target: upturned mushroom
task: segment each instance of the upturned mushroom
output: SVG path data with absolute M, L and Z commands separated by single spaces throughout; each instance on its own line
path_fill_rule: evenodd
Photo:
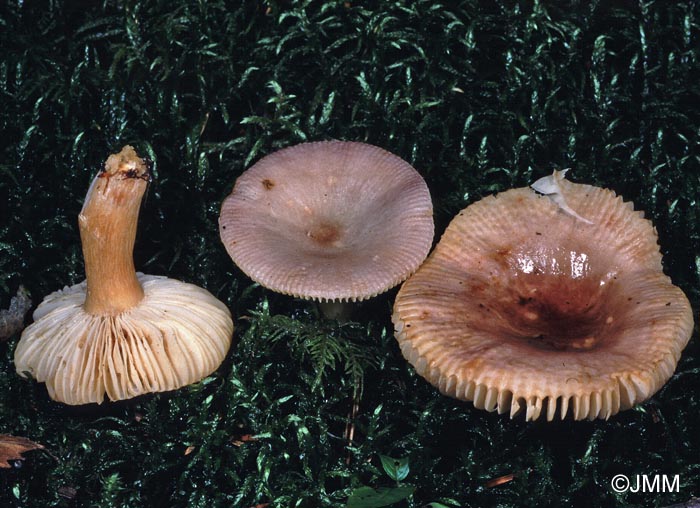
M 428 254 L 433 238 L 432 204 L 427 186 L 418 172 L 402 159 L 378 147 L 358 142 L 328 141 L 301 144 L 278 151 L 261 159 L 238 178 L 232 192 L 223 203 L 219 221 L 221 238 L 230 256 L 245 274 L 265 287 L 281 293 L 322 302 L 343 302 L 364 300 L 386 291 L 404 280 L 415 271 Z
M 87 281 L 50 294 L 34 311 L 34 323 L 25 329 L 15 351 L 16 372 L 46 383 L 50 398 L 72 405 L 103 402 L 105 393 L 110 400 L 121 400 L 152 392 L 169 391 L 200 380 L 218 367 L 229 349 L 233 330 L 231 314 L 226 306 L 201 287 L 160 276 L 144 275 L 135 271 L 132 257 L 140 204 L 150 178 L 148 166 L 129 145 L 118 154 L 111 155 L 89 188 L 79 221 Z
M 430 257 L 399 291 L 394 308 L 395 334 L 404 356 L 417 371 L 444 394 L 473 402 L 476 407 L 514 416 L 524 410 L 526 421 L 545 415 L 547 420 L 570 413 L 574 419 L 606 418 L 649 398 L 670 378 L 693 330 L 693 317 L 687 297 L 664 275 L 655 229 L 643 215 L 611 190 L 568 182 L 557 172 L 535 183 L 545 197 L 528 188 L 515 189 L 482 199 L 463 210 L 454 218 Z

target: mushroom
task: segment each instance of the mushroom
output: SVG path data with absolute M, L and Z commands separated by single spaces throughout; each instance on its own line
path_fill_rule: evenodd
M 260 160 L 238 178 L 232 192 L 223 203 L 219 221 L 221 238 L 230 256 L 245 274 L 265 287 L 281 293 L 322 302 L 343 302 L 363 300 L 379 294 L 400 283 L 418 268 L 431 247 L 433 235 L 432 205 L 428 188 L 420 174 L 408 163 L 381 148 L 358 142 L 328 141 L 301 144 L 278 151 Z
M 140 203 L 151 177 L 147 165 L 129 145 L 119 153 L 111 155 L 89 188 L 79 219 L 86 275 L 86 281 L 49 294 L 34 312 L 34 323 L 25 329 L 15 351 L 15 366 L 21 376 L 29 375 L 46 384 L 50 398 L 72 405 L 103 402 L 105 392 L 110 400 L 128 399 L 145 393 L 172 390 L 200 380 L 218 367 L 229 349 L 233 330 L 232 318 L 226 306 L 202 288 L 161 276 L 146 275 L 135 272 L 132 256 Z
M 549 422 L 558 412 L 563 419 L 570 410 L 574 419 L 608 418 L 651 397 L 671 376 L 694 327 L 688 298 L 663 273 L 656 232 L 650 221 L 610 190 L 566 181 L 559 172 L 538 184 L 548 195 L 544 197 L 525 187 L 481 199 L 459 213 L 452 221 L 431 256 L 401 288 L 394 304 L 393 322 L 402 353 L 417 371 L 444 394 L 473 402 L 476 407 L 513 416 L 524 410 L 526 420 L 534 420 L 544 413 Z

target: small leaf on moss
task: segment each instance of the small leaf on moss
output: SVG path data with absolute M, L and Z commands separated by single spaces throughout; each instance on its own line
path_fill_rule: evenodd
M 408 476 L 409 470 L 408 458 L 395 459 L 385 455 L 379 454 L 382 464 L 384 470 L 389 477 L 398 482 L 402 481 Z
M 415 487 L 411 486 L 404 486 L 392 488 L 381 487 L 376 489 L 365 486 L 354 489 L 347 502 L 346 508 L 377 508 L 387 506 L 393 504 L 406 498 L 413 494 Z
M 38 449 L 44 449 L 43 445 L 34 442 L 26 438 L 22 437 L 0 434 L 0 468 L 11 468 L 12 464 L 8 461 L 23 460 L 22 454 L 27 451 Z

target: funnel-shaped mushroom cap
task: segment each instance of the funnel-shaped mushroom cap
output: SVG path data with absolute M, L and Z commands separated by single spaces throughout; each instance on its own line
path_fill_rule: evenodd
M 16 370 L 21 373 L 27 372 L 39 382 L 45 382 L 51 398 L 70 404 L 102 403 L 105 393 L 112 400 L 128 399 L 145 393 L 172 390 L 198 381 L 215 370 L 223 360 L 229 348 L 233 327 L 229 309 L 207 291 L 194 285 L 160 276 L 139 274 L 138 278 L 145 296 L 137 306 L 115 315 L 96 315 L 85 312 L 86 282 L 52 293 L 39 305 L 33 316 L 35 321 L 24 333 L 15 353 Z
M 433 236 L 432 206 L 428 189 L 422 177 L 405 161 L 380 148 L 357 142 L 330 141 L 300 144 L 274 153 L 262 159 L 238 178 L 232 192 L 223 203 L 219 222 L 222 241 L 233 260 L 247 275 L 264 286 L 281 293 L 316 300 L 362 300 L 383 292 L 399 283 L 416 270 L 429 251 Z
M 421 375 L 448 395 L 473 402 L 476 407 L 514 415 L 524 409 L 528 420 L 537 419 L 543 412 L 550 421 L 558 411 L 563 419 L 570 407 L 575 419 L 607 418 L 650 397 L 670 378 L 693 329 L 692 311 L 684 294 L 663 274 L 656 233 L 651 223 L 611 191 L 555 178 L 558 188 L 544 197 L 525 187 L 482 199 L 458 214 L 425 264 L 402 286 L 395 303 L 393 319 L 402 353 Z

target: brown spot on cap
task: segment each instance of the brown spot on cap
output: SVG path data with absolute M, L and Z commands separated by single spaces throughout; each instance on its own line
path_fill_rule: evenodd
M 306 234 L 319 245 L 330 246 L 337 242 L 337 241 L 341 236 L 340 226 L 339 225 L 327 222 L 323 222 L 310 229 Z

